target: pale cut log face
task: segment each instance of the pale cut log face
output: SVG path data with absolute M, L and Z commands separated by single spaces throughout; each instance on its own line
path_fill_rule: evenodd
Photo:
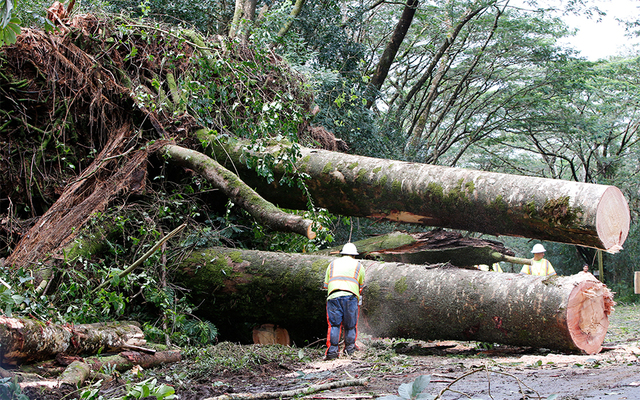
M 611 253 L 615 253 L 621 250 L 629 232 L 630 222 L 630 214 L 627 202 L 622 192 L 616 187 L 613 186 L 606 189 L 601 198 L 596 211 L 596 227 L 598 235 L 607 251 Z
M 567 308 L 567 324 L 569 332 L 576 346 L 587 354 L 596 354 L 600 352 L 609 324 L 608 316 L 612 310 L 613 301 L 611 300 L 612 294 L 608 288 L 600 282 L 593 278 L 593 280 L 584 281 L 578 284 L 572 291 L 569 297 Z

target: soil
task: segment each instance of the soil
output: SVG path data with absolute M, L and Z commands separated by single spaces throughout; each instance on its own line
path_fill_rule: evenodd
M 94 384 L 95 398 L 111 399 L 125 394 L 127 385 L 149 379 L 146 385 L 152 389 L 165 384 L 174 387 L 178 399 L 195 400 L 244 394 L 262 395 L 266 392 L 279 392 L 303 389 L 318 385 L 366 381 L 363 385 L 340 387 L 308 394 L 304 398 L 323 399 L 373 399 L 385 395 L 396 394 L 400 384 L 412 382 L 421 375 L 429 375 L 431 380 L 425 391 L 442 399 L 552 399 L 600 399 L 640 399 L 640 305 L 617 306 L 610 320 L 610 326 L 602 351 L 595 355 L 557 354 L 548 350 L 506 346 L 474 342 L 431 342 L 359 337 L 360 351 L 353 356 L 330 361 L 322 361 L 323 349 L 319 347 L 288 347 L 277 345 L 241 345 L 225 342 L 206 349 L 191 349 L 185 352 L 183 361 L 154 369 L 110 375 L 115 379 Z M 31 399 L 46 400 L 79 398 L 82 392 L 74 389 L 28 389 L 23 392 Z

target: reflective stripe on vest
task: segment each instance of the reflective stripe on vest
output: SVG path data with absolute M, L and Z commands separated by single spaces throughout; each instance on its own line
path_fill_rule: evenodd
M 549 275 L 549 261 L 546 259 L 544 259 L 544 276 L 545 276 Z M 533 272 L 532 265 L 526 265 L 527 270 L 529 275 L 533 275 Z
M 357 267 L 355 270 L 354 276 L 353 277 L 349 276 L 334 276 L 334 262 L 331 262 L 330 267 L 330 276 L 329 283 L 338 280 L 351 282 L 356 284 L 359 285 L 358 277 L 360 272 L 361 266 L 362 266 L 360 262 L 358 262 Z

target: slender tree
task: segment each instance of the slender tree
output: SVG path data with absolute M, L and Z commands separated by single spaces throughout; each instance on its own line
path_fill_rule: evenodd
M 397 53 L 410 27 L 417 8 L 419 4 L 419 0 L 407 0 L 401 16 L 389 41 L 380 59 L 369 84 L 373 92 L 367 102 L 367 107 L 371 107 L 374 101 L 375 93 L 380 90 L 388 74 Z

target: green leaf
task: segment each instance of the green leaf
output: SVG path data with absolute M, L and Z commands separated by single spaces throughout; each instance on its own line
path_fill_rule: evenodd
M 412 390 L 412 397 L 415 397 L 426 389 L 430 383 L 430 375 L 421 375 L 414 380 Z
M 169 397 L 175 393 L 175 392 L 174 388 L 170 386 L 162 384 L 158 389 L 155 394 L 158 399 L 160 400 L 165 398 L 166 397 L 168 399 L 172 397 Z
M 4 28 L 4 30 L 5 42 L 8 44 L 12 44 L 16 42 L 16 34 L 14 30 L 10 28 L 12 24 L 9 24 L 8 26 Z
M 12 295 L 12 297 L 15 304 L 20 304 L 25 301 L 25 297 L 17 294 Z
M 413 383 L 405 383 L 401 384 L 398 390 L 399 395 L 404 399 L 411 399 L 412 395 Z

